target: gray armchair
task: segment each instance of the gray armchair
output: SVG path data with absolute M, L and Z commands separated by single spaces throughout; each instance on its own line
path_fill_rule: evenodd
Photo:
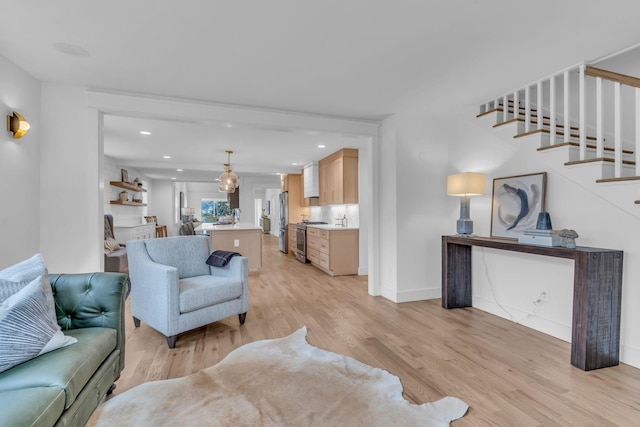
M 143 321 L 166 336 L 169 347 L 174 348 L 178 334 L 238 314 L 241 326 L 244 322 L 248 308 L 248 263 L 246 257 L 234 256 L 225 267 L 212 267 L 205 263 L 213 250 L 208 236 L 195 236 L 177 236 L 160 239 L 132 240 L 127 242 L 131 288 L 131 311 L 136 328 Z

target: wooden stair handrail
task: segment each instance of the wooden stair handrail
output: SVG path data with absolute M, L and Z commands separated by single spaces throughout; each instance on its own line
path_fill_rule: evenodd
M 598 77 L 630 86 L 640 88 L 640 78 L 638 78 L 618 73 L 597 68 L 589 66 L 585 67 L 585 75 L 594 77 Z

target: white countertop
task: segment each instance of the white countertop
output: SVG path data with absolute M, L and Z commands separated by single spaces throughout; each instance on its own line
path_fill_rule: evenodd
M 345 227 L 339 225 L 325 224 L 314 224 L 312 225 L 307 225 L 308 228 L 316 228 L 326 230 L 340 231 L 341 230 L 357 230 L 360 228 L 358 227 L 353 227 L 349 226 Z
M 223 231 L 246 230 L 262 230 L 261 228 L 249 223 L 229 224 L 202 223 L 195 228 L 196 231 Z

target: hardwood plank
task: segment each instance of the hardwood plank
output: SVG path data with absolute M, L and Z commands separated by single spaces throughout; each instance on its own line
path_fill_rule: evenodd
M 259 275 L 250 276 L 250 307 L 245 325 L 239 326 L 237 315 L 178 336 L 175 350 L 169 350 L 164 337 L 143 323 L 140 328 L 135 328 L 127 313 L 126 365 L 113 396 L 147 381 L 187 375 L 219 361 L 232 350 L 248 342 L 285 336 L 306 324 L 310 344 L 331 351 L 344 354 L 398 376 L 403 384 L 405 397 L 415 403 L 434 401 L 448 395 L 459 397 L 470 405 L 469 413 L 451 426 L 515 426 L 634 425 L 640 416 L 640 370 L 624 364 L 608 368 L 585 372 L 570 365 L 570 344 L 512 322 L 470 307 L 451 310 L 442 308 L 440 299 L 396 304 L 383 298 L 367 295 L 367 276 L 347 276 L 331 277 L 311 266 L 300 263 L 293 256 L 279 253 L 275 236 L 264 235 L 263 265 Z

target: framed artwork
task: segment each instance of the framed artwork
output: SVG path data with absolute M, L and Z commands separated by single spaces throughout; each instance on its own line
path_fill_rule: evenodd
M 121 169 L 121 181 L 127 183 L 129 183 L 129 179 L 128 172 L 126 169 Z
M 546 172 L 515 176 L 493 179 L 491 230 L 491 237 L 517 238 L 526 229 L 536 227 L 538 214 L 545 210 Z
M 265 206 L 265 213 L 266 215 L 270 215 L 270 201 L 266 201 Z

